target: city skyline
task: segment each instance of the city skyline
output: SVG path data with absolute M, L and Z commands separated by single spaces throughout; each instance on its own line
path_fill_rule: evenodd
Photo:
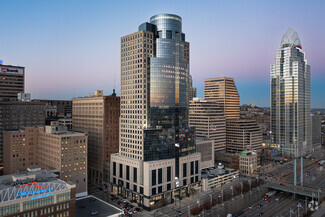
M 70 99 L 74 97 L 84 96 L 96 89 L 103 89 L 107 95 L 114 87 L 120 95 L 120 46 L 120 36 L 128 33 L 130 29 L 136 31 L 135 27 L 142 21 L 148 19 L 152 14 L 165 13 L 179 14 L 186 22 L 183 29 L 189 36 L 187 40 L 191 41 L 190 67 L 193 78 L 193 87 L 198 87 L 198 96 L 202 98 L 204 89 L 204 79 L 225 76 L 234 78 L 239 92 L 241 104 L 253 103 L 259 106 L 269 106 L 270 102 L 269 65 L 274 62 L 274 53 L 280 45 L 280 38 L 289 27 L 295 29 L 301 38 L 303 51 L 308 53 L 308 65 L 311 65 L 311 96 L 312 108 L 325 108 L 325 102 L 321 99 L 325 92 L 321 85 L 325 82 L 325 63 L 321 61 L 325 51 L 325 44 L 322 39 L 325 38 L 325 30 L 320 27 L 325 25 L 325 3 L 320 1 L 311 3 L 299 1 L 273 2 L 235 2 L 231 3 L 206 1 L 206 4 L 180 1 L 162 5 L 154 2 L 142 1 L 135 3 L 97 1 L 93 5 L 86 1 L 53 3 L 13 1 L 2 3 L 5 9 L 2 27 L 3 32 L 16 32 L 16 34 L 1 34 L 0 59 L 4 61 L 4 65 L 20 65 L 26 67 L 26 92 L 30 92 L 33 98 L 60 99 Z M 95 72 L 98 76 L 89 76 Z M 192 11 L 197 11 L 194 17 Z M 141 10 L 141 17 L 137 14 Z

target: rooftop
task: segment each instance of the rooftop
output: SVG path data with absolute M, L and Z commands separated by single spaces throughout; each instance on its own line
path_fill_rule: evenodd
M 229 169 L 222 167 L 224 166 L 219 165 L 218 167 L 214 166 L 206 168 L 203 168 L 201 171 L 201 178 L 204 179 L 210 179 L 214 178 L 228 174 L 234 173 L 237 172 L 235 169 Z
M 122 210 L 112 205 L 93 196 L 89 196 L 76 200 L 76 216 L 81 217 L 87 217 L 91 216 L 92 212 L 98 212 L 98 214 L 96 214 L 96 217 L 103 217 L 116 216 L 120 216 L 121 213 L 122 215 Z
M 35 194 L 40 194 L 36 191 L 44 190 L 53 191 L 62 190 L 66 189 L 70 185 L 63 181 L 57 178 L 58 176 L 50 171 L 44 170 L 39 170 L 32 172 L 17 172 L 13 174 L 8 175 L 0 176 L 0 202 L 4 202 L 18 199 L 30 196 L 34 194 L 21 194 L 19 193 L 34 192 L 35 190 Z
M 291 28 L 289 28 L 283 36 L 281 42 L 281 48 L 290 47 L 297 47 L 302 48 L 299 36 L 298 36 L 297 32 L 296 32 Z

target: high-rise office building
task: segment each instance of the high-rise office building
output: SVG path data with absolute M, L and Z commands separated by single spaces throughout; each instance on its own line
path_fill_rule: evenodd
M 91 94 L 87 97 L 74 98 L 72 103 L 73 111 L 72 120 L 73 118 L 73 130 L 80 131 L 88 133 L 88 157 L 89 181 L 96 185 L 101 185 L 107 183 L 109 183 L 110 155 L 118 152 L 119 142 L 119 127 L 120 105 L 120 97 L 116 96 L 115 92 L 110 96 L 104 96 L 102 90 L 97 90 L 95 94 Z
M 196 131 L 196 137 L 206 139 L 214 139 L 214 151 L 226 151 L 226 119 L 224 115 L 222 110 L 217 103 L 212 101 L 208 101 L 198 98 L 194 98 L 189 105 L 189 122 L 190 126 L 195 127 Z
M 189 90 L 188 88 L 189 94 L 189 99 L 190 101 L 194 99 L 193 98 L 197 97 L 197 89 L 193 87 L 193 82 L 192 77 L 193 76 L 189 75 Z
M 23 93 L 25 89 L 25 84 L 24 86 L 25 80 L 25 69 L 24 67 L 7 65 L 2 65 L 0 62 L 0 101 L 13 101 L 17 99 L 17 94 L 19 93 Z
M 273 144 L 277 144 L 281 147 L 282 153 L 289 156 L 298 157 L 307 153 L 311 146 L 311 131 L 310 100 L 310 67 L 307 63 L 298 35 L 295 31 L 289 28 L 282 38 L 281 43 L 276 55 L 275 63 L 271 65 L 270 69 L 271 79 L 271 137 Z
M 198 185 L 200 178 L 200 153 L 196 153 L 195 146 L 195 134 L 194 129 L 188 126 L 188 110 L 189 48 L 189 44 L 185 40 L 185 35 L 182 31 L 182 20 L 180 16 L 169 14 L 159 14 L 151 17 L 150 23 L 144 23 L 139 26 L 139 31 L 121 38 L 121 107 L 120 130 L 120 145 L 119 154 L 112 154 L 111 175 L 111 181 L 113 185 L 113 192 L 123 195 L 149 209 L 155 208 L 163 204 L 170 203 L 174 200 L 190 195 Z
M 0 168 L 2 174 L 3 156 L 3 131 L 8 130 L 18 130 L 23 127 L 44 126 L 45 122 L 45 113 L 44 109 L 45 103 L 37 102 L 23 101 L 19 101 L 15 102 L 0 102 Z
M 218 102 L 219 104 L 223 109 L 224 114 L 226 117 L 226 119 L 239 119 L 240 117 L 240 100 L 238 92 L 233 78 L 223 77 L 219 77 L 221 78 L 217 78 L 205 79 L 204 94 L 205 100 Z
M 226 121 L 226 148 L 227 152 L 238 153 L 248 150 L 261 151 L 262 149 L 262 132 L 259 127 L 255 120 L 243 119 L 232 119 Z

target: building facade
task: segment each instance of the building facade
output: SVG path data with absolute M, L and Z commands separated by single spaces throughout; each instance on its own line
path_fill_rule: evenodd
M 22 129 L 11 131 L 3 131 L 3 152 L 5 153 L 3 157 L 3 168 L 4 166 L 3 173 L 5 175 L 12 174 L 19 171 L 25 171 L 28 166 L 37 164 L 38 162 L 37 152 L 38 138 L 38 127 L 27 127 Z
M 272 142 L 281 146 L 283 153 L 288 156 L 298 157 L 307 153 L 311 147 L 311 134 L 310 97 L 310 67 L 307 63 L 298 35 L 295 31 L 289 28 L 282 38 L 280 47 L 277 52 L 275 62 L 270 68 L 271 80 L 271 130 Z
M 204 84 L 204 96 L 205 100 L 210 101 L 216 101 L 220 106 L 223 110 L 223 112 L 226 117 L 226 119 L 239 119 L 240 117 L 240 100 L 238 92 L 233 78 L 223 77 L 219 77 L 221 78 L 217 78 L 205 79 Z
M 139 26 L 139 31 L 121 38 L 121 107 L 120 130 L 120 145 L 119 154 L 112 154 L 111 175 L 111 181 L 113 185 L 113 192 L 127 197 L 148 209 L 153 209 L 189 195 L 198 185 L 200 178 L 200 153 L 196 153 L 195 146 L 195 130 L 188 126 L 189 49 L 189 44 L 185 40 L 185 35 L 182 31 L 182 20 L 179 16 L 170 14 L 159 14 L 151 17 L 150 23 L 144 23 Z
M 44 126 L 45 122 L 45 114 L 44 109 L 45 103 L 39 102 L 22 102 L 16 101 L 18 102 L 0 102 L 0 170 L 2 173 L 3 161 L 3 131 L 8 130 L 17 130 L 23 127 Z
M 312 147 L 313 149 L 317 149 L 321 147 L 322 141 L 322 129 L 321 124 L 322 120 L 322 116 L 318 115 L 313 115 L 312 118 Z
M 193 80 L 191 75 L 189 75 L 189 90 L 188 88 L 189 94 L 189 99 L 190 101 L 194 99 L 193 98 L 197 97 L 197 89 L 193 87 Z M 185 52 L 186 54 L 186 51 Z
M 196 128 L 196 138 L 209 139 L 214 139 L 214 151 L 226 151 L 226 118 L 223 113 L 222 108 L 220 108 L 216 102 L 212 101 L 208 101 L 198 98 L 194 98 L 189 105 L 189 125 Z
M 120 97 L 116 96 L 115 92 L 110 96 L 104 96 L 102 91 L 98 90 L 95 94 L 91 94 L 87 97 L 73 98 L 73 130 L 80 131 L 88 133 L 88 157 L 89 179 L 90 182 L 96 185 L 101 185 L 105 183 L 109 183 L 110 155 L 118 152 L 119 142 L 119 127 L 120 105 Z
M 200 153 L 201 153 L 201 167 L 203 168 L 207 167 L 214 166 L 215 162 L 214 163 L 215 158 L 214 143 L 215 141 L 212 139 L 203 139 L 197 138 L 196 141 L 196 151 Z
M 10 175 L 0 176 L 0 216 L 11 217 L 25 217 L 29 216 L 32 217 L 65 216 L 76 217 L 76 192 L 75 185 L 70 183 L 65 182 L 57 178 L 57 175 L 48 171 L 35 168 L 27 172 L 11 174 Z
M 19 93 L 23 93 L 25 90 L 25 67 L 6 65 L 4 65 L 0 64 L 0 102 L 3 101 L 15 101 L 17 98 L 17 94 Z
M 206 168 L 203 168 L 201 172 L 202 182 L 201 180 L 202 191 L 207 191 L 211 190 L 215 188 L 221 188 L 223 185 L 231 183 L 236 181 L 239 180 L 239 171 L 234 169 L 226 168 L 220 162 L 217 167 L 215 166 L 210 167 Z
M 262 133 L 258 125 L 255 120 L 241 119 L 237 119 L 239 120 L 227 120 L 226 127 L 226 148 L 227 152 L 238 153 L 246 150 L 250 150 L 261 151 L 262 149 Z
M 87 153 L 88 137 L 85 133 L 72 131 L 68 131 L 64 125 L 61 125 L 57 122 L 52 122 L 50 126 L 41 127 L 39 128 L 38 143 L 38 164 L 42 168 L 53 171 L 59 174 L 59 178 L 65 181 L 70 181 L 76 184 L 76 192 L 78 197 L 87 195 Z
M 240 172 L 249 175 L 253 175 L 257 170 L 258 162 L 258 157 L 256 153 L 251 151 L 243 151 L 245 152 L 241 152 L 241 153 L 239 156 L 239 168 Z

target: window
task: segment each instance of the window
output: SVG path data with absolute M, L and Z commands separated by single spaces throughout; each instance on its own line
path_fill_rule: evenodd
M 143 187 L 140 187 L 140 194 L 143 194 Z
M 167 182 L 171 181 L 171 167 L 167 167 Z
M 113 175 L 116 176 L 116 162 L 113 162 Z
M 133 185 L 133 191 L 136 192 L 137 192 L 137 185 Z
M 168 39 L 172 39 L 172 31 L 170 30 L 166 30 L 166 38 Z
M 126 184 L 126 188 L 129 189 L 130 187 L 128 181 Z
M 183 186 L 186 186 L 187 184 L 187 180 L 185 178 L 183 181 Z
M 198 174 L 199 172 L 199 165 L 198 161 L 195 161 L 195 174 Z
M 158 184 L 161 184 L 162 182 L 162 168 L 158 169 Z
M 156 188 L 152 188 L 152 195 L 155 195 L 156 193 Z
M 121 164 L 119 164 L 119 177 L 122 178 L 123 178 L 123 165 Z
M 133 181 L 136 182 L 137 182 L 137 168 L 134 168 L 133 171 Z
M 162 186 L 159 186 L 158 189 L 158 193 L 162 193 Z
M 186 177 L 187 175 L 187 163 L 183 163 L 183 177 Z
M 194 175 L 194 162 L 191 162 L 191 175 Z
M 152 170 L 152 186 L 156 185 L 156 170 Z
M 191 177 L 191 183 L 194 183 L 194 177 Z
M 198 182 L 198 176 L 195 177 L 195 182 Z
M 129 175 L 130 171 L 130 167 L 128 166 L 126 166 L 126 179 L 129 180 L 130 180 L 130 173 Z
M 171 184 L 167 184 L 167 191 L 171 190 Z

